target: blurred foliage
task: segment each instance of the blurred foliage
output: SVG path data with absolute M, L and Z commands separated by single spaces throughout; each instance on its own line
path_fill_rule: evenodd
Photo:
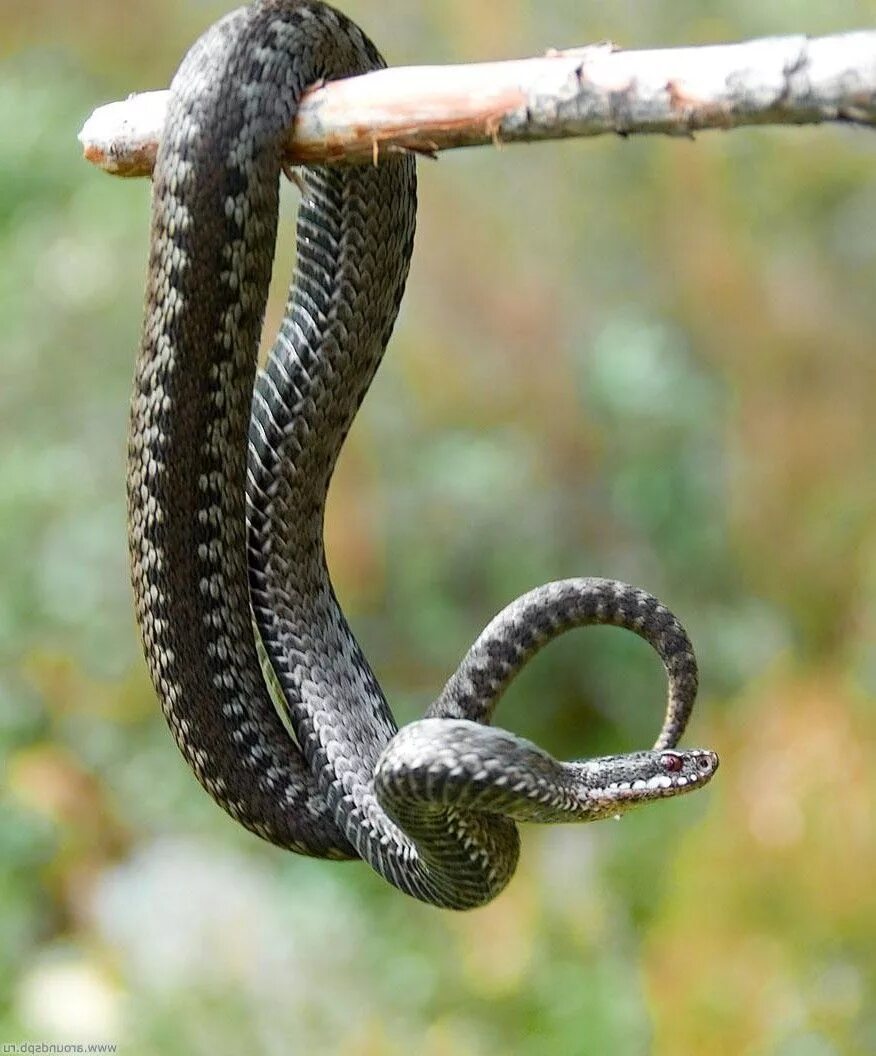
M 8 793 L 0 805 L 0 1042 L 114 1039 L 130 1054 L 339 1052 L 350 1056 L 617 1053 L 828 1056 L 876 1052 L 876 783 L 872 762 L 876 748 L 876 429 L 876 140 L 861 131 L 768 129 L 704 135 L 694 142 L 604 140 L 460 153 L 422 167 L 419 242 L 406 302 L 390 353 L 343 454 L 329 505 L 328 542 L 337 588 L 401 718 L 419 715 L 479 629 L 509 599 L 542 581 L 575 574 L 609 574 L 650 587 L 682 616 L 699 648 L 704 688 L 689 740 L 718 748 L 723 768 L 708 791 L 628 817 L 621 825 L 527 832 L 519 876 L 492 907 L 458 917 L 400 897 L 363 867 L 312 862 L 279 853 L 240 831 L 199 792 L 168 738 L 139 655 L 126 576 L 123 441 L 146 255 L 148 185 L 107 179 L 81 162 L 74 132 L 98 102 L 166 82 L 185 45 L 228 7 L 214 0 L 128 4 L 3 4 L 0 141 L 0 744 Z M 876 2 L 681 2 L 350 0 L 346 5 L 397 63 L 498 59 L 607 37 L 631 46 L 690 44 L 782 32 L 827 32 L 873 24 Z M 568 757 L 651 743 L 662 711 L 659 664 L 633 636 L 595 629 L 556 644 L 512 686 L 498 720 Z M 281 265 L 267 327 L 276 327 L 288 268 Z M 282 231 L 278 260 L 293 259 L 291 221 Z

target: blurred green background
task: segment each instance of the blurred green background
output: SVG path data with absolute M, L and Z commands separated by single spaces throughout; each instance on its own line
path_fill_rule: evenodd
M 509 889 L 489 908 L 460 916 L 404 899 L 362 866 L 312 862 L 276 851 L 240 830 L 203 795 L 171 743 L 141 661 L 126 573 L 123 437 L 145 271 L 149 185 L 106 177 L 81 161 L 75 134 L 94 105 L 166 83 L 189 42 L 231 5 L 214 0 L 134 3 L 34 1 L 0 6 L 0 744 L 6 783 L 0 813 L 0 1043 L 114 1040 L 126 1054 L 337 1053 L 353 1056 L 524 1054 L 873 1054 L 876 1050 L 876 488 L 876 138 L 862 131 L 771 129 L 702 134 L 695 142 L 632 138 L 459 152 L 421 166 L 420 234 L 408 293 L 392 347 L 342 457 L 328 512 L 329 557 L 341 599 L 401 719 L 419 716 L 485 621 L 516 595 L 550 578 L 597 573 L 649 587 L 683 618 L 699 650 L 703 691 L 687 742 L 717 748 L 723 767 L 708 790 L 603 825 L 525 831 L 521 868 Z M 628 46 L 668 46 L 873 26 L 876 2 L 594 0 L 345 0 L 393 63 L 470 61 L 527 55 L 607 37 Z M 641 641 L 615 630 L 595 629 L 566 637 L 527 670 L 502 704 L 497 721 L 568 757 L 645 747 L 659 728 L 664 688 L 659 664 Z M 291 211 L 283 229 L 268 328 L 276 327 L 293 248 Z

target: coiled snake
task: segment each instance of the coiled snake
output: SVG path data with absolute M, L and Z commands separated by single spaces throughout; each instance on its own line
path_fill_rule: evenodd
M 333 8 L 310 0 L 260 0 L 223 18 L 192 47 L 172 82 L 171 100 L 154 173 L 151 243 L 143 336 L 137 363 L 129 440 L 129 541 L 135 602 L 147 661 L 168 722 L 187 762 L 211 796 L 240 823 L 271 842 L 299 853 L 336 859 L 360 857 L 401 890 L 435 905 L 460 909 L 481 905 L 503 890 L 519 856 L 516 821 L 585 821 L 611 816 L 644 802 L 701 787 L 713 775 L 718 758 L 709 751 L 673 751 L 692 709 L 698 676 L 690 641 L 675 617 L 647 593 L 610 580 L 580 579 L 548 584 L 517 600 L 489 623 L 424 719 L 399 730 L 336 601 L 325 563 L 322 530 L 327 489 L 339 450 L 388 342 L 406 281 L 415 227 L 415 169 L 412 157 L 393 153 L 372 166 L 312 168 L 303 172 L 296 275 L 281 328 L 263 373 L 254 366 L 275 248 L 282 133 L 290 126 L 305 87 L 381 67 L 384 61 L 361 31 Z M 489 725 L 499 695 L 532 654 L 565 630 L 594 622 L 632 629 L 658 650 L 669 676 L 669 700 L 664 726 L 654 750 L 563 764 L 529 742 Z M 266 688 L 257 644 L 259 636 L 282 689 L 291 735 Z

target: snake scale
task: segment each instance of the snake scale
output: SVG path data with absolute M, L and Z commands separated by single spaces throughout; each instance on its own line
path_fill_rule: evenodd
M 358 27 L 331 7 L 311 0 L 259 0 L 214 24 L 190 50 L 175 76 L 153 180 L 153 213 L 144 323 L 132 401 L 128 462 L 129 546 L 136 611 L 147 661 L 162 707 L 181 752 L 205 789 L 237 821 L 270 842 L 302 854 L 338 859 L 361 858 L 400 890 L 437 906 L 463 909 L 485 904 L 508 884 L 519 856 L 516 821 L 590 821 L 703 786 L 718 767 L 714 752 L 674 750 L 694 703 L 698 674 L 690 641 L 676 618 L 647 592 L 607 579 L 574 579 L 545 585 L 511 603 L 480 635 L 424 719 L 400 729 L 339 607 L 327 571 L 323 541 L 324 506 L 336 458 L 386 347 L 400 304 L 412 253 L 416 203 L 415 160 L 404 153 L 386 154 L 375 165 L 310 168 L 303 171 L 296 272 L 282 325 L 264 371 L 256 373 L 256 359 L 275 247 L 282 140 L 307 86 L 383 67 L 383 59 Z M 538 650 L 567 629 L 597 622 L 629 628 L 657 649 L 669 677 L 668 708 L 654 750 L 561 763 L 530 742 L 490 725 L 495 703 L 511 679 Z M 285 723 L 265 682 L 260 645 L 282 689 Z

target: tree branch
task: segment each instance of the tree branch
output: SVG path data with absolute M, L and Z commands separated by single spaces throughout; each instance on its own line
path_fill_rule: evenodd
M 626 52 L 605 44 L 549 53 L 542 58 L 446 67 L 397 67 L 325 85 L 307 92 L 287 141 L 288 164 L 372 162 L 386 150 L 409 150 L 430 155 L 460 146 L 598 135 L 656 133 L 690 136 L 700 130 L 762 124 L 800 125 L 836 121 L 876 127 L 876 31 L 860 31 L 818 38 L 799 36 L 768 38 L 738 44 Z M 96 109 L 79 134 L 86 158 L 114 175 L 141 176 L 151 173 L 161 131 L 168 92 L 150 92 Z

